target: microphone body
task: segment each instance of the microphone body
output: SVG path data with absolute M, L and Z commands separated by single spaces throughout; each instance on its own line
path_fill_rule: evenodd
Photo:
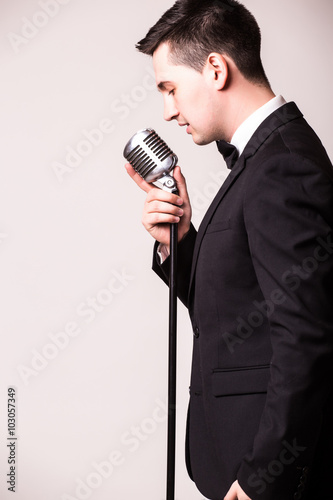
M 154 130 L 149 127 L 136 133 L 127 143 L 124 150 L 124 156 L 138 174 L 149 183 L 157 182 L 161 187 L 164 190 L 177 194 L 177 188 L 176 183 L 173 177 L 170 173 L 176 165 L 178 161 L 178 157 L 173 152 Z

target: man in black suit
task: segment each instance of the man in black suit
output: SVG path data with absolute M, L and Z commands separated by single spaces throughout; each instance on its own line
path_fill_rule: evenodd
M 179 197 L 146 184 L 127 164 L 128 173 L 147 194 L 142 223 L 156 240 L 153 268 L 167 284 L 168 268 L 169 223 L 179 222 L 178 266 L 179 297 L 189 309 L 194 335 L 193 358 L 187 431 L 186 455 L 189 474 L 204 495 L 212 500 L 315 500 L 333 497 L 330 479 L 333 470 L 332 447 L 333 255 L 333 170 L 323 146 L 294 103 L 286 103 L 282 97 L 274 95 L 262 67 L 260 56 L 260 32 L 254 17 L 240 4 L 232 0 L 216 1 L 179 0 L 166 12 L 138 45 L 140 51 L 152 55 L 157 85 L 163 96 L 166 120 L 175 120 L 191 134 L 196 144 L 203 145 L 215 140 L 231 171 L 207 212 L 197 233 L 191 222 L 191 208 L 184 178 L 178 166 L 174 173 L 179 189 Z

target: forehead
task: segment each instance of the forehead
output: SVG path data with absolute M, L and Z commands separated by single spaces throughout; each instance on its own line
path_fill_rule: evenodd
M 156 49 L 153 55 L 153 65 L 155 73 L 156 83 L 159 88 L 160 84 L 169 80 L 174 71 L 175 66 L 170 63 L 169 58 L 170 52 L 168 44 L 163 43 Z
M 162 43 L 155 51 L 153 55 L 153 65 L 155 73 L 156 84 L 159 89 L 163 89 L 167 84 L 174 84 L 184 80 L 188 81 L 189 79 L 193 79 L 196 75 L 195 76 L 196 71 L 187 66 L 181 65 L 177 65 L 173 64 L 170 60 L 170 51 L 168 43 Z

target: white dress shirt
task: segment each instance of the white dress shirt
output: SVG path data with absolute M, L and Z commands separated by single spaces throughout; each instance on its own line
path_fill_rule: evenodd
M 245 120 L 238 128 L 231 139 L 230 143 L 236 147 L 238 151 L 240 156 L 244 150 L 247 144 L 256 130 L 267 117 L 286 103 L 285 99 L 280 95 L 273 98 L 264 105 L 258 109 Z

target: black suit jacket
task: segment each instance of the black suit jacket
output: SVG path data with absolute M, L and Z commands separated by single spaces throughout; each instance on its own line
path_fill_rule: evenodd
M 186 450 L 188 471 L 202 493 L 210 499 L 221 500 L 236 479 L 252 500 L 287 500 L 332 498 L 332 488 L 330 482 L 333 471 L 332 407 L 333 295 L 333 173 L 330 161 L 320 141 L 294 103 L 289 103 L 270 115 L 256 131 L 208 210 L 197 233 L 193 227 L 178 247 L 179 297 L 188 308 L 193 326 L 194 340 Z M 155 247 L 153 269 L 168 283 L 168 259 L 161 266 L 157 260 Z

